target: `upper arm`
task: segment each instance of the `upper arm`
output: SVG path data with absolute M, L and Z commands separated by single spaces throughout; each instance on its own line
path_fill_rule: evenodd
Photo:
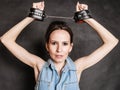
M 7 43 L 2 43 L 5 44 L 5 45 L 8 49 L 15 56 L 21 61 L 26 64 L 34 68 L 35 66 L 39 64 L 40 66 L 39 68 L 41 68 L 45 62 L 43 59 L 33 54 L 32 54 L 22 47 L 16 43 L 14 42 L 10 42 L 8 41 Z M 9 42 L 9 43 L 8 42 Z M 39 63 L 40 63 L 40 64 Z
M 75 61 L 76 67 L 78 71 L 80 70 L 81 71 L 92 66 L 101 60 L 114 48 L 117 43 L 116 44 L 114 43 L 107 43 L 109 44 L 104 44 L 100 47 L 94 51 L 89 55 L 78 59 Z

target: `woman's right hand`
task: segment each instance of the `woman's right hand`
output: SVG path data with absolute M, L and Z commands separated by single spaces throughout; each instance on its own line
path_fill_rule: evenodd
M 31 7 L 36 8 L 42 10 L 44 10 L 45 5 L 43 0 L 42 2 L 37 2 L 32 4 L 34 5 Z

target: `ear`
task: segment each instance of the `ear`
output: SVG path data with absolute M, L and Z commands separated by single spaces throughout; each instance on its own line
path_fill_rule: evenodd
M 73 47 L 73 43 L 71 43 L 70 47 L 69 52 L 71 52 Z
M 48 44 L 46 42 L 46 50 L 49 51 Z

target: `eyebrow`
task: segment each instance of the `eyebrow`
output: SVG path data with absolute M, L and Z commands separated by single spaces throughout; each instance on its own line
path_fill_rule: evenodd
M 56 41 L 54 42 L 58 42 L 60 41 L 52 40 L 48 40 L 51 42 Z M 69 43 L 71 41 L 61 41 L 64 42 L 68 42 Z

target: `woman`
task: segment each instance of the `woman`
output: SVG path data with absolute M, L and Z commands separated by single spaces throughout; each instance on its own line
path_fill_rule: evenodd
M 59 21 L 52 22 L 49 26 L 47 31 L 46 34 L 46 48 L 50 56 L 50 59 L 46 62 L 41 58 L 37 56 L 30 53 L 22 47 L 15 42 L 17 37 L 26 26 L 35 20 L 36 19 L 29 17 L 27 17 L 24 19 L 12 28 L 1 37 L 1 40 L 4 45 L 20 60 L 24 63 L 32 67 L 34 70 L 36 82 L 36 90 L 79 90 L 79 83 L 81 74 L 83 70 L 92 66 L 98 62 L 104 57 L 117 45 L 118 41 L 118 39 L 112 35 L 109 31 L 92 18 L 85 19 L 84 22 L 85 22 L 91 26 L 96 31 L 103 41 L 103 45 L 102 45 L 89 55 L 79 58 L 73 62 L 68 55 L 71 51 L 73 46 L 73 42 L 72 39 L 73 37 L 71 29 L 69 28 L 65 22 Z M 88 10 L 88 6 L 84 4 L 80 4 L 79 1 L 76 6 L 76 11 L 87 10 Z M 37 8 L 41 10 L 44 10 L 44 2 L 39 2 L 37 3 L 33 3 L 33 8 Z

